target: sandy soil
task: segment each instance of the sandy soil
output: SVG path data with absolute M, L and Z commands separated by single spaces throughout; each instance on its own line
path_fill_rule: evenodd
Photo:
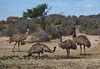
M 57 48 L 55 53 L 46 53 L 44 54 L 48 54 L 49 57 L 56 58 L 60 58 L 58 59 L 49 59 L 51 60 L 45 59 L 44 60 L 38 59 L 39 60 L 31 59 L 25 59 L 19 60 L 21 59 L 16 59 L 10 60 L 12 59 L 6 60 L 1 60 L 0 62 L 1 62 L 10 66 L 12 66 L 12 67 L 8 69 L 14 69 L 12 68 L 16 69 L 21 67 L 22 69 L 27 69 L 31 68 L 36 69 L 47 69 L 45 68 L 50 69 L 100 69 L 100 47 L 99 40 L 100 40 L 99 36 L 87 35 L 86 35 L 89 39 L 91 42 L 92 46 L 90 48 L 86 48 L 86 51 L 87 55 L 83 56 L 85 55 L 79 55 L 80 51 L 79 46 L 77 46 L 77 50 L 71 50 L 70 56 L 71 55 L 68 59 L 66 56 L 66 50 L 64 50 L 60 48 L 59 47 L 57 43 L 57 40 L 59 39 L 52 40 L 49 42 L 43 42 L 43 44 L 45 44 L 52 49 L 53 49 L 54 46 L 58 47 Z M 20 46 L 20 48 L 21 52 L 16 52 L 12 52 L 12 49 L 14 45 L 14 43 L 10 43 L 8 42 L 9 38 L 10 37 L 0 37 L 0 57 L 4 56 L 19 55 L 19 57 L 24 57 L 22 56 L 27 55 L 27 52 L 29 49 L 34 43 L 28 43 L 25 45 Z M 67 36 L 63 37 L 63 40 L 70 39 L 72 39 L 72 36 Z M 15 49 L 17 51 L 17 45 Z M 30 39 L 29 36 L 27 40 Z M 38 54 L 34 54 L 35 56 Z M 78 35 L 80 35 L 79 33 Z M 19 65 L 20 67 L 18 67 Z

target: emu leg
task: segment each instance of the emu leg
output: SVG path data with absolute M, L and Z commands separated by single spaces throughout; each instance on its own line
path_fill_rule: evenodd
M 38 57 L 40 57 L 40 53 L 38 53 Z
M 20 50 L 19 45 L 20 47 L 20 42 L 18 42 L 18 53 Z
M 69 57 L 70 55 L 70 48 L 69 50 Z
M 82 46 L 80 44 L 80 55 L 82 55 Z
M 66 49 L 67 53 L 67 58 L 69 53 L 68 50 L 68 49 Z
M 14 49 L 17 43 L 18 42 L 16 42 L 12 50 L 13 53 L 14 51 Z
M 86 55 L 85 46 L 84 44 L 84 55 Z
M 44 54 L 44 49 L 42 49 L 42 54 Z

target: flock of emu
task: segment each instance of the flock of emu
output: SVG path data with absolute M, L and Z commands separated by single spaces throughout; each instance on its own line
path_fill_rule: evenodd
M 91 45 L 91 44 L 88 38 L 84 35 L 76 36 L 76 32 L 74 31 L 77 29 L 73 28 L 73 37 L 72 35 L 73 39 L 74 40 L 68 39 L 64 41 L 62 41 L 62 36 L 61 32 L 59 32 L 60 36 L 58 40 L 58 46 L 63 49 L 66 49 L 67 53 L 67 57 L 70 56 L 70 49 L 77 49 L 77 45 L 80 45 L 80 55 L 82 55 L 82 44 L 84 48 L 84 55 L 86 55 L 85 47 L 90 47 Z M 54 47 L 54 50 L 52 50 L 47 46 L 45 44 L 39 43 L 34 44 L 31 48 L 30 48 L 28 52 L 28 56 L 30 56 L 35 53 L 39 54 L 38 55 L 39 57 L 41 52 L 43 54 L 45 52 L 47 52 L 54 53 L 56 49 L 56 47 Z M 25 40 L 28 36 L 29 34 L 29 23 L 27 26 L 27 30 L 26 34 L 19 34 L 21 33 L 16 34 L 11 37 L 10 38 L 10 42 L 8 43 L 15 42 L 16 42 L 12 50 L 13 53 L 14 51 L 14 49 L 17 43 L 18 43 L 18 51 L 20 51 L 20 47 L 19 49 L 20 45 L 19 47 L 21 41 Z

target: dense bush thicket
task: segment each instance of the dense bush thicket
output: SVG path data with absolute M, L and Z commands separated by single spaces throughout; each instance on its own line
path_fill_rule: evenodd
M 80 28 L 80 32 L 85 31 L 87 33 L 85 34 L 96 35 L 100 35 L 100 14 L 96 15 L 92 15 L 88 16 L 80 16 L 79 19 L 81 27 Z
M 0 31 L 3 31 L 5 28 L 5 26 L 1 25 L 0 26 Z
M 17 33 L 21 33 L 25 34 L 25 33 L 27 30 L 26 31 L 28 22 L 30 25 L 30 33 L 35 32 L 39 31 L 38 30 L 38 28 L 33 22 L 32 24 L 29 20 L 25 19 L 23 20 L 19 20 L 14 23 L 15 24 L 10 25 L 8 29 L 5 29 L 2 33 L 3 36 L 11 36 Z
M 78 20 L 79 19 L 75 16 L 70 17 L 72 16 L 70 16 L 66 17 L 62 15 L 58 14 L 52 14 L 48 16 L 44 19 L 49 23 L 49 26 L 46 27 L 46 31 L 50 34 L 53 35 L 53 38 L 58 38 L 59 34 L 58 35 L 59 31 L 62 32 L 63 35 L 71 35 L 72 33 L 72 28 L 77 24 Z M 52 26 L 52 24 L 53 24 L 53 25 Z
M 63 35 L 71 35 L 73 33 L 72 28 L 76 25 L 80 25 L 80 32 L 85 31 L 87 35 L 88 34 L 95 35 L 100 35 L 100 14 L 96 15 L 92 15 L 86 16 L 81 15 L 80 17 L 72 16 L 65 17 L 65 16 L 58 14 L 52 14 L 45 17 L 45 22 L 47 23 L 45 33 L 47 33 L 46 36 L 47 37 L 49 38 L 47 39 L 46 40 L 58 38 L 59 36 L 59 32 L 62 32 Z M 9 20 L 5 22 L 5 21 L 0 22 L 0 24 L 2 23 L 2 26 L 1 24 L 0 27 L 0 31 L 2 31 L 5 27 L 4 28 L 3 24 L 7 24 L 10 26 L 2 32 L 2 35 L 9 36 L 11 36 L 19 32 L 21 33 L 25 33 L 26 31 L 26 26 L 29 22 L 30 26 L 30 33 L 42 31 L 41 30 L 39 23 L 40 24 L 39 22 L 41 21 L 37 18 L 38 19 L 34 18 L 36 19 L 27 19 L 15 17 L 16 18 L 10 17 L 6 19 Z M 44 37 L 42 33 L 39 34 Z M 50 35 L 50 39 L 49 37 Z M 14 21 L 15 20 L 17 21 Z
M 59 37 L 59 30 L 55 27 L 53 27 L 49 25 L 50 26 L 46 26 L 46 32 L 47 32 L 49 36 L 51 36 L 50 40 L 51 39 L 55 39 Z

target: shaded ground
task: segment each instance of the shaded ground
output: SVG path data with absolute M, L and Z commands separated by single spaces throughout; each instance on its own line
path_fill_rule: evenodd
M 12 52 L 12 50 L 14 43 L 10 43 L 8 42 L 9 38 L 7 37 L 0 37 L 0 57 L 9 56 L 14 55 L 19 57 L 13 57 L 15 58 L 7 57 L 11 59 L 4 60 L 0 60 L 0 67 L 1 67 L 0 69 L 2 69 L 4 66 L 4 68 L 13 69 L 13 68 L 16 69 L 27 69 L 31 68 L 36 69 L 99 69 L 100 67 L 100 44 L 97 43 L 99 43 L 98 39 L 99 41 L 99 36 L 93 36 L 87 35 L 87 37 L 88 37 L 92 44 L 93 45 L 89 48 L 86 48 L 86 51 L 87 55 L 83 56 L 85 55 L 79 55 L 80 51 L 79 46 L 78 46 L 77 50 L 71 50 L 71 54 L 69 55 L 71 55 L 68 59 L 66 56 L 66 50 L 64 50 L 60 48 L 59 47 L 57 43 L 57 40 L 59 39 L 53 40 L 50 42 L 44 42 L 42 43 L 48 45 L 52 50 L 55 45 L 57 48 L 55 53 L 46 53 L 43 55 L 48 54 L 49 57 L 47 58 L 42 58 L 30 57 L 26 59 L 24 56 L 27 55 L 27 52 L 29 49 L 34 43 L 27 43 L 26 45 L 20 46 L 20 48 L 21 52 Z M 63 37 L 63 40 L 69 39 L 73 38 L 70 36 L 65 36 L 67 37 Z M 17 45 L 15 50 L 17 51 Z M 31 38 L 26 39 L 28 40 Z M 38 54 L 33 55 L 35 56 Z M 78 35 L 80 35 L 79 33 Z

